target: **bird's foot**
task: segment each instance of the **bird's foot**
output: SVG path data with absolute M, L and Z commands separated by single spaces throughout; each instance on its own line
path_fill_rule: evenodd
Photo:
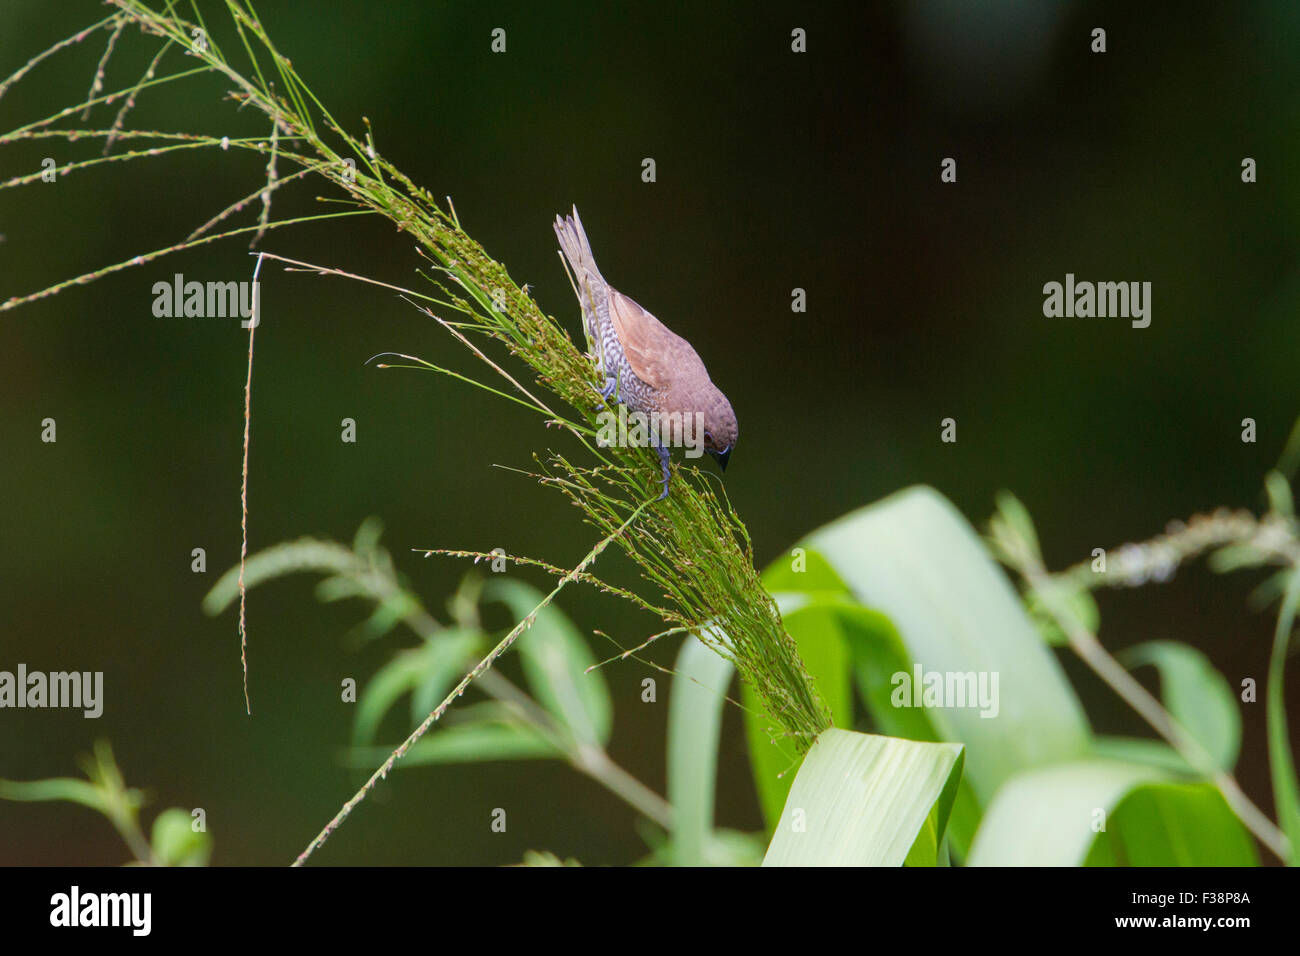
M 615 378 L 611 377 L 606 377 L 604 388 L 599 388 L 593 384 L 591 386 L 601 397 L 602 401 L 593 407 L 593 410 L 598 411 L 604 408 L 609 398 L 615 391 L 617 384 Z
M 657 500 L 662 502 L 668 495 L 670 476 L 669 464 L 670 456 L 667 449 L 661 444 L 656 447 L 660 458 L 662 472 L 662 480 L 663 490 Z

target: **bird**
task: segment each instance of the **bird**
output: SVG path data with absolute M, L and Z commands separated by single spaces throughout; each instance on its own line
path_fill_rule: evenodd
M 738 422 L 729 400 L 712 381 L 702 360 L 689 342 L 669 329 L 650 312 L 608 284 L 600 273 L 575 205 L 570 216 L 556 216 L 554 227 L 561 251 L 573 274 L 587 337 L 603 385 L 592 387 L 601 395 L 600 409 L 612 397 L 634 411 L 649 416 L 657 412 L 661 420 L 678 413 L 683 421 L 698 413 L 703 432 L 703 450 L 712 455 L 724 472 L 738 437 Z M 657 501 L 668 497 L 670 455 L 658 433 L 654 437 L 662 470 L 662 491 Z

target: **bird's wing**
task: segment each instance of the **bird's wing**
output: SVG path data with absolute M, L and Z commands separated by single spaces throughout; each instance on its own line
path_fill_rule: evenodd
M 612 289 L 609 293 L 609 314 L 628 362 L 636 376 L 654 389 L 668 389 L 675 371 L 675 365 L 694 356 L 694 351 L 686 341 L 671 331 L 651 314 L 628 297 Z

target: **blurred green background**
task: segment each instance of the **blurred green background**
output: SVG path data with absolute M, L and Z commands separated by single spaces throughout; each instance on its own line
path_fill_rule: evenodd
M 725 487 L 748 525 L 762 567 L 813 527 L 908 484 L 931 483 L 982 526 L 998 489 L 1010 488 L 1028 505 L 1054 568 L 1161 530 L 1167 520 L 1220 505 L 1259 507 L 1262 481 L 1297 414 L 1300 180 L 1295 178 L 1300 11 L 1294 4 L 957 3 L 636 5 L 262 0 L 257 7 L 271 35 L 334 115 L 355 132 L 368 115 L 385 156 L 436 195 L 451 195 L 465 228 L 578 335 L 575 301 L 557 259 L 550 219 L 576 201 L 605 276 L 693 342 L 742 423 Z M 345 637 L 366 608 L 317 604 L 306 576 L 250 592 L 251 719 L 244 714 L 235 618 L 204 618 L 199 599 L 238 555 L 242 396 L 248 340 L 236 320 L 153 317 L 152 283 L 164 279 L 243 280 L 252 274 L 246 242 L 233 240 L 132 269 L 0 316 L 0 668 L 104 670 L 106 713 L 94 722 L 68 710 L 0 712 L 0 777 L 72 776 L 75 755 L 108 736 L 130 783 L 151 789 L 156 806 L 205 807 L 219 865 L 289 863 L 362 780 L 337 762 L 353 717 L 338 682 L 371 674 L 407 636 L 354 650 Z M 532 451 L 567 445 L 523 411 L 439 376 L 362 366 L 370 354 L 395 349 L 476 373 L 461 346 L 395 296 L 357 284 L 266 267 L 254 382 L 249 533 L 253 551 L 304 534 L 349 539 L 366 515 L 384 519 L 386 544 L 436 614 L 467 566 L 410 554 L 412 547 L 504 548 L 571 566 L 594 540 L 560 496 L 494 464 L 527 469 Z M 319 863 L 505 863 L 536 847 L 592 864 L 629 862 L 645 852 L 630 808 L 559 763 L 515 763 L 399 771 L 318 854 Z M 209 150 L 140 160 L 0 193 L 0 300 L 170 244 L 259 184 L 259 158 Z M 1150 639 L 1180 639 L 1204 650 L 1232 683 L 1264 679 L 1272 620 L 1245 607 L 1253 578 L 1213 576 L 1198 565 L 1167 585 L 1100 596 L 1103 641 L 1113 649 Z M 64 805 L 0 804 L 0 864 L 121 863 L 126 851 L 99 816 Z M 351 220 L 271 233 L 260 248 L 402 284 L 418 283 L 412 242 L 381 221 Z M 668 679 L 632 661 L 605 669 L 615 697 L 614 758 L 662 794 Z M 265 130 L 210 78 L 145 93 L 128 125 L 259 136 Z M 0 101 L 0 131 L 41 118 L 85 98 L 106 33 L 42 65 Z M 1119 319 L 1044 319 L 1042 286 L 1070 272 L 1082 279 L 1152 282 L 1152 324 L 1142 331 Z M 106 12 L 99 3 L 4 0 L 0 76 Z M 721 827 L 761 828 L 738 712 L 727 709 L 716 814 Z M 634 643 L 660 628 L 616 600 L 570 588 L 559 603 L 580 625 Z M 47 142 L 0 147 L 0 179 L 98 153 L 96 145 Z M 1239 780 L 1270 811 L 1262 704 L 1247 705 Z M 1100 731 L 1145 734 L 1147 728 L 1069 658 L 1065 661 Z M 128 32 L 108 70 L 109 90 L 135 82 L 157 45 Z M 322 184 L 309 181 L 277 194 L 275 216 L 312 214 Z M 511 799 L 509 832 L 491 833 L 489 813 Z M 643 677 L 660 677 L 659 703 L 640 703 Z M 939 183 L 941 158 L 958 160 L 958 183 Z M 192 548 L 207 548 L 208 574 L 190 573 Z M 42 418 L 58 420 L 58 444 L 40 443 Z M 342 417 L 358 421 L 357 444 L 338 440 Z M 957 444 L 939 442 L 944 417 L 958 421 Z M 807 289 L 808 312 L 791 314 L 792 288 Z M 1096 26 L 1107 29 L 1108 53 L 1088 51 Z M 808 53 L 790 52 L 792 28 L 807 30 Z M 1259 182 L 1242 184 L 1239 164 L 1255 157 Z M 1242 418 L 1258 422 L 1258 443 L 1240 441 Z M 494 27 L 508 31 L 505 55 L 489 51 Z M 641 182 L 642 158 L 656 159 L 658 182 Z M 104 129 L 114 113 L 101 107 L 87 125 Z

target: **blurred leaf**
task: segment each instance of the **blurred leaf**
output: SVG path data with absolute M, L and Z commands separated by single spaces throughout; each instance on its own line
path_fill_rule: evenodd
M 911 852 L 919 840 L 923 851 L 933 855 L 932 848 L 942 837 L 963 767 L 963 749 L 960 745 L 915 742 L 830 728 L 822 733 L 806 756 L 795 779 L 782 817 L 764 860 L 764 865 L 862 866 L 899 866 L 905 862 L 934 864 L 934 860 Z
M 1206 782 L 1158 782 L 1139 785 L 1127 794 L 1109 815 L 1105 832 L 1097 834 L 1084 862 L 1088 866 L 1142 866 L 1155 867 L 1256 866 L 1259 862 L 1253 840 L 1214 785 Z
M 1181 754 L 1162 741 L 1146 738 L 1135 738 L 1100 735 L 1094 738 L 1092 752 L 1097 757 L 1147 766 L 1174 775 L 1195 776 L 1196 772 Z
M 675 865 L 675 858 L 672 850 L 670 837 L 666 830 L 646 817 L 637 816 L 632 823 L 638 834 L 650 849 L 649 855 L 638 862 L 638 865 L 671 866 Z
M 483 722 L 450 725 L 422 738 L 410 748 L 398 766 L 403 767 L 425 765 L 530 759 L 546 759 L 564 756 L 564 752 L 532 728 L 524 724 Z M 387 759 L 392 748 L 370 747 L 354 747 L 343 756 L 348 765 L 358 768 L 372 768 Z
M 475 632 L 445 630 L 433 639 L 416 648 L 400 651 L 373 676 L 361 692 L 354 721 L 352 740 L 356 745 L 365 745 L 374 740 L 384 717 L 402 696 L 419 688 L 422 692 L 419 702 L 412 700 L 412 722 L 417 723 L 427 715 L 433 705 L 419 709 L 424 703 L 443 697 L 454 680 L 462 676 L 474 651 L 482 643 L 482 636 Z
M 713 829 L 709 834 L 703 849 L 703 865 L 714 867 L 756 867 L 762 863 L 767 842 L 761 833 L 747 833 L 725 829 Z M 648 837 L 647 842 L 653 850 L 636 865 L 657 866 L 676 866 L 678 859 L 672 843 L 662 831 L 644 826 L 646 822 L 642 817 L 642 837 Z
M 365 518 L 359 526 L 352 545 L 353 551 L 360 556 L 367 556 L 379 550 L 378 545 L 384 526 L 382 520 L 375 516 Z
M 1277 471 L 1289 480 L 1295 478 L 1297 470 L 1300 465 L 1300 418 L 1298 418 L 1292 427 L 1277 466 Z
M 330 603 L 352 598 L 361 598 L 369 596 L 369 591 L 350 574 L 339 574 L 322 578 L 317 584 L 314 590 L 316 598 L 323 603 Z
M 374 740 L 381 722 L 394 703 L 413 688 L 428 668 L 430 658 L 437 653 L 431 644 L 414 649 L 399 651 L 389 662 L 382 666 L 366 684 L 359 699 L 354 721 L 352 739 L 355 745 L 364 745 Z
M 357 566 L 356 558 L 350 550 L 334 542 L 302 537 L 296 541 L 280 543 L 248 557 L 244 569 L 245 590 L 250 590 L 263 583 L 291 574 L 306 571 L 349 575 Z M 204 612 L 215 617 L 239 597 L 240 567 L 236 565 L 225 572 L 203 599 L 202 606 Z
M 1052 646 L 1068 645 L 1069 640 L 1057 619 L 1056 614 L 1068 618 L 1082 628 L 1095 633 L 1100 625 L 1100 614 L 1095 600 L 1089 592 L 1059 579 L 1052 579 L 1049 584 L 1028 593 L 1025 598 L 1026 610 L 1045 641 Z
M 582 864 L 572 857 L 562 861 L 553 853 L 549 851 L 539 851 L 529 850 L 524 853 L 522 862 L 519 866 L 532 867 L 580 867 Z
M 706 863 L 705 853 L 713 828 L 717 758 L 723 703 L 734 672 L 734 665 L 692 635 L 683 644 L 676 660 L 668 720 L 667 778 L 668 798 L 674 812 L 671 851 L 676 865 L 698 866 Z
M 1259 566 L 1267 557 L 1256 547 L 1248 543 L 1238 543 L 1226 545 L 1210 553 L 1207 559 L 1207 565 L 1217 573 L 1227 573 L 1241 569 Z
M 410 705 L 411 726 L 418 726 L 446 695 L 450 688 L 481 656 L 481 651 L 486 642 L 486 635 L 476 630 L 457 629 L 443 629 L 429 642 L 436 649 L 428 657 L 426 668 L 413 687 Z
M 941 734 L 930 718 L 930 709 L 919 707 L 897 707 L 893 701 L 897 675 L 912 672 L 912 663 L 901 637 L 891 620 L 885 615 L 852 602 L 839 606 L 838 616 L 853 657 L 857 686 L 878 731 L 885 735 L 923 741 L 942 742 Z M 979 821 L 981 810 L 970 780 L 963 772 L 947 826 L 947 833 L 959 856 L 965 857 Z
M 1284 595 L 1292 574 L 1292 569 L 1288 568 L 1276 572 L 1268 577 L 1253 590 L 1248 597 L 1247 602 L 1252 609 L 1258 611 L 1265 609 L 1272 603 L 1281 599 Z
M 987 803 L 1003 782 L 1025 769 L 1086 755 L 1091 737 L 1080 703 L 1051 651 L 1046 647 L 1003 573 L 987 554 L 978 535 L 948 501 L 930 488 L 912 488 L 848 515 L 812 533 L 807 539 L 808 552 L 822 555 L 860 604 L 883 614 L 895 629 L 908 665 L 921 665 L 925 673 L 998 675 L 998 716 L 985 718 L 978 707 L 925 708 L 924 716 L 941 739 L 966 744 L 966 775 L 979 802 Z M 891 666 L 910 674 L 886 640 L 854 644 L 885 654 L 876 664 L 878 682 Z M 905 709 L 881 706 L 878 693 L 872 714 L 884 724 L 892 710 L 895 719 L 911 720 Z
M 456 622 L 460 627 L 468 629 L 481 629 L 479 610 L 479 604 L 484 588 L 484 582 L 482 576 L 476 573 L 469 573 L 463 577 L 455 592 L 447 600 L 447 608 L 452 620 Z
M 139 862 L 144 862 L 150 853 L 138 824 L 138 812 L 147 800 L 140 789 L 127 787 L 108 740 L 96 740 L 91 755 L 82 754 L 77 758 L 89 780 L 84 781 L 72 778 L 52 778 L 28 782 L 0 780 L 0 799 L 19 801 L 68 801 L 87 807 L 105 816 L 127 843 Z
M 385 597 L 377 602 L 370 616 L 357 627 L 364 639 L 372 640 L 384 636 L 402 622 L 421 612 L 422 608 L 418 601 L 406 592 L 402 591 Z M 361 595 L 366 598 L 373 595 Z
M 850 588 L 824 556 L 805 547 L 792 548 L 792 557 L 782 557 L 772 562 L 762 573 L 763 584 L 771 592 L 786 591 L 814 596 L 822 595 L 827 597 L 850 594 Z
M 1009 780 L 986 809 L 967 863 L 972 866 L 1081 866 L 1097 834 L 1093 827 L 1104 825 L 1111 811 L 1133 787 L 1161 778 L 1161 773 L 1153 768 L 1099 759 L 1090 759 L 1029 770 Z
M 1161 696 L 1166 709 L 1188 734 L 1205 749 L 1216 767 L 1229 772 L 1235 764 L 1241 743 L 1241 718 L 1232 689 L 1204 654 L 1188 645 L 1172 641 L 1153 641 L 1131 647 L 1116 656 L 1130 670 L 1143 665 L 1154 665 L 1160 674 Z
M 190 814 L 180 808 L 171 808 L 162 812 L 153 823 L 151 844 L 154 855 L 159 863 L 168 866 L 206 866 L 213 850 L 210 833 L 194 831 Z
M 103 791 L 90 782 L 74 778 L 50 778 L 28 782 L 0 779 L 0 799 L 29 802 L 58 801 L 62 800 L 77 803 L 108 815 L 108 802 Z
M 1026 563 L 1041 564 L 1040 547 L 1031 517 L 1022 503 L 1011 492 L 1003 491 L 996 495 L 997 510 L 990 522 L 992 541 L 1015 567 L 1023 567 Z
M 552 605 L 538 612 L 533 623 L 516 644 L 527 679 L 535 697 L 578 742 L 602 746 L 608 741 L 612 726 L 612 707 L 606 682 L 598 669 L 587 672 L 596 662 L 588 646 L 566 615 Z M 511 608 L 518 622 L 531 614 L 545 595 L 520 580 L 493 578 L 484 586 L 484 599 L 501 601 Z
M 1161 770 L 1108 759 L 1092 759 L 1027 771 L 1008 782 L 987 809 L 968 862 L 973 866 L 1184 865 L 1253 865 L 1257 860 L 1251 839 L 1215 787 L 1201 781 L 1169 781 Z
M 1289 518 L 1294 517 L 1294 508 L 1291 489 L 1286 478 L 1277 471 L 1270 471 L 1265 477 L 1265 486 L 1271 510 L 1281 515 Z
M 30 802 L 56 801 L 61 800 L 77 803 L 103 814 L 120 830 L 134 829 L 137 812 L 146 802 L 144 791 L 128 787 L 114 757 L 111 746 L 106 740 L 96 740 L 92 754 L 77 757 L 88 779 L 52 778 L 27 782 L 0 780 L 0 799 Z
M 705 858 L 708 865 L 719 867 L 755 867 L 762 864 L 766 847 L 766 841 L 761 834 L 749 833 L 726 829 L 713 829 L 710 834 L 705 850 Z

